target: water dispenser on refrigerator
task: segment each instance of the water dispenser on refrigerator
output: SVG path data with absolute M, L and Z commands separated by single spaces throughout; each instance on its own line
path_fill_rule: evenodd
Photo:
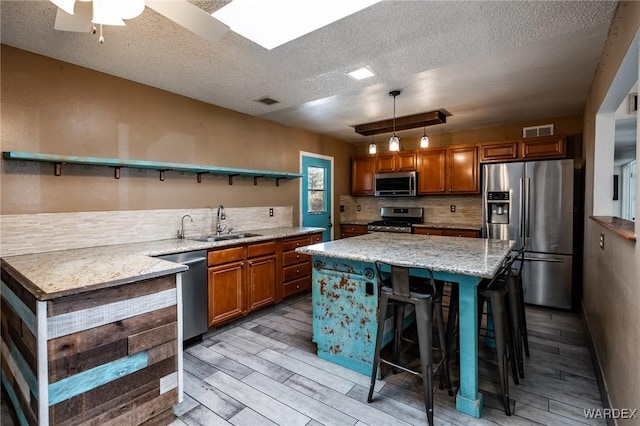
M 510 199 L 508 191 L 497 191 L 493 192 L 488 192 L 486 198 L 487 206 L 487 222 L 491 224 L 509 224 L 509 219 Z

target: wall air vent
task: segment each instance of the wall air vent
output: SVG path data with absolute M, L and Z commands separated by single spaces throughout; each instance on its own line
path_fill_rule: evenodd
M 280 102 L 267 96 L 264 97 L 256 100 L 256 102 L 259 102 L 269 106 Z
M 554 124 L 547 124 L 549 125 L 544 125 L 528 127 L 523 127 L 523 138 L 543 136 L 549 136 L 554 134 Z

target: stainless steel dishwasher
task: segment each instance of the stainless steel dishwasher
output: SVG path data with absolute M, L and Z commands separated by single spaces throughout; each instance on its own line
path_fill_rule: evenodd
M 207 314 L 208 316 L 208 299 L 207 254 L 206 250 L 194 251 L 157 256 L 160 259 L 177 263 L 188 266 L 188 270 L 182 273 L 183 331 L 183 340 L 187 340 L 205 333 L 208 329 Z

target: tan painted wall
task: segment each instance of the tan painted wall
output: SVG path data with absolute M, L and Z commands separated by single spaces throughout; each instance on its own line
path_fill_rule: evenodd
M 631 242 L 616 235 L 588 218 L 593 209 L 593 169 L 598 166 L 594 161 L 595 133 L 595 115 L 611 84 L 618 68 L 640 24 L 640 2 L 631 1 L 620 3 L 591 90 L 584 112 L 585 184 L 584 292 L 583 306 L 608 391 L 612 408 L 640 408 L 640 242 Z M 602 232 L 605 238 L 605 250 L 599 249 L 599 239 Z M 620 424 L 640 424 L 640 416 L 634 419 Z M 640 226 L 636 224 L 636 235 L 640 230 Z
M 299 172 L 299 152 L 304 151 L 335 157 L 335 206 L 339 206 L 339 195 L 350 194 L 350 160 L 354 147 L 341 141 L 235 112 L 150 87 L 2 45 L 1 56 L 1 149 L 61 154 L 177 162 L 294 172 Z M 165 181 L 161 182 L 156 171 L 122 170 L 121 179 L 115 180 L 111 168 L 63 165 L 62 177 L 53 176 L 51 164 L 8 161 L 2 160 L 1 171 L 1 214 L 217 207 L 220 203 L 229 207 L 270 206 L 293 206 L 293 224 L 299 223 L 299 180 L 284 181 L 276 188 L 274 180 L 262 180 L 254 187 L 252 178 L 236 177 L 232 187 L 225 176 L 205 175 L 199 185 L 194 174 L 167 173 Z

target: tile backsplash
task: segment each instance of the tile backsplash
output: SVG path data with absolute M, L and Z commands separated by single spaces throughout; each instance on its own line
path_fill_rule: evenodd
M 193 220 L 185 219 L 184 224 L 186 238 L 211 234 L 215 232 L 215 221 L 217 209 L 164 209 L 162 210 L 138 210 L 6 215 L 0 215 L 0 256 L 5 256 L 109 245 L 150 241 L 175 238 L 183 216 L 189 214 Z M 269 207 L 225 208 L 227 230 L 239 231 L 292 226 L 293 210 L 291 206 L 273 207 L 273 217 L 269 217 Z
M 344 212 L 340 212 L 340 221 L 344 223 L 350 221 L 370 221 L 380 219 L 380 207 L 424 207 L 424 223 L 440 223 L 481 226 L 482 222 L 482 195 L 452 195 L 416 197 L 379 197 L 365 196 L 357 197 L 345 195 L 340 197 L 340 203 L 344 208 Z M 451 212 L 451 205 L 455 206 L 455 212 Z

